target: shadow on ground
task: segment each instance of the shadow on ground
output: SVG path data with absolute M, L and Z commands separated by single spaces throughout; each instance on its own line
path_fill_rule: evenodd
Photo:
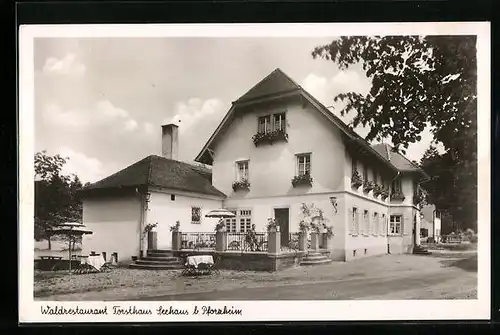
M 440 262 L 444 267 L 456 267 L 469 272 L 477 272 L 477 268 L 478 264 L 477 254 L 468 258 L 457 260 L 444 260 Z

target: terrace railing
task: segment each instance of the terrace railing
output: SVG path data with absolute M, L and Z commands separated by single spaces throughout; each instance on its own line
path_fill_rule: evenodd
M 211 233 L 205 232 L 183 232 L 181 235 L 181 244 L 180 249 L 205 250 L 215 250 L 216 244 L 216 237 L 215 233 L 209 232 Z
M 267 252 L 268 249 L 267 244 L 267 233 L 254 233 L 253 237 L 245 232 L 232 232 L 227 234 L 227 251 L 236 251 L 247 252 L 251 251 L 262 252 Z

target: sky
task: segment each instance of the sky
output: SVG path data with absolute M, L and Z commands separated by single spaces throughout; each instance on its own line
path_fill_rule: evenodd
M 329 43 L 333 38 L 171 38 L 35 38 L 35 151 L 47 150 L 48 155 L 60 154 L 69 159 L 62 172 L 77 174 L 83 182 L 95 182 L 151 154 L 161 155 L 161 124 L 173 123 L 179 124 L 179 159 L 191 163 L 229 109 L 231 104 L 277 67 L 282 70 L 342 119 L 348 123 L 354 115 L 340 116 L 341 105 L 333 103 L 333 97 L 338 93 L 354 91 L 367 94 L 371 85 L 361 68 L 356 66 L 341 72 L 333 62 L 312 58 L 311 53 L 315 46 Z M 432 136 L 427 128 L 422 135 L 422 141 L 411 145 L 405 154 L 409 159 L 418 161 L 429 146 Z M 368 133 L 368 129 L 360 127 L 355 129 L 362 137 Z

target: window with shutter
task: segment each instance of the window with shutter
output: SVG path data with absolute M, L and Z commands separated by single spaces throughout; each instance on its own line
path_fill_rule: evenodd
M 374 212 L 373 216 L 373 220 L 371 228 L 371 234 L 373 235 L 377 235 L 379 230 L 379 226 L 378 213 L 376 212 Z

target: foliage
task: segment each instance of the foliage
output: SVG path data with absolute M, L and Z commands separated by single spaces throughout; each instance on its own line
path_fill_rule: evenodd
M 172 226 L 170 226 L 170 231 L 172 232 L 176 231 L 174 232 L 178 232 L 180 228 L 180 221 L 176 221 L 176 224 Z
M 302 217 L 299 223 L 299 230 L 302 232 L 306 232 L 312 230 L 317 233 L 319 233 L 321 228 L 326 228 L 325 222 L 329 220 L 324 216 L 324 212 L 322 209 L 315 207 L 315 204 L 307 205 L 306 203 L 302 203 L 300 208 Z
M 144 228 L 143 233 L 143 237 L 147 235 L 149 232 L 153 231 L 153 229 L 157 227 L 158 223 L 157 222 L 155 223 L 148 223 Z
M 288 134 L 282 129 L 277 129 L 277 130 L 266 132 L 259 132 L 255 134 L 252 138 L 253 141 L 255 146 L 257 146 L 261 143 L 271 143 L 271 144 L 276 141 L 280 141 L 281 140 L 287 142 L 288 140 Z
M 440 156 L 433 146 L 421 162 L 422 168 L 434 178 L 424 186 L 428 194 L 427 201 L 434 204 L 440 209 L 446 209 L 462 227 L 475 227 L 477 223 L 477 67 L 475 36 L 436 36 L 359 36 L 341 37 L 326 45 L 316 47 L 312 53 L 314 58 L 320 57 L 334 62 L 342 71 L 355 64 L 360 64 L 373 85 L 366 95 L 353 92 L 343 93 L 333 97 L 333 101 L 341 101 L 345 103 L 340 113 L 344 115 L 354 112 L 351 127 L 366 126 L 370 128 L 366 137 L 367 141 L 391 138 L 395 148 L 404 154 L 410 143 L 420 142 L 422 130 L 429 125 L 435 143 L 442 143 L 446 152 Z
M 377 183 L 378 184 L 375 184 L 373 188 L 373 192 L 374 196 L 377 196 L 382 194 L 383 192 L 383 186 Z
M 221 232 L 225 231 L 226 227 L 224 219 L 222 219 L 216 224 L 215 229 L 216 232 Z
M 404 201 L 405 197 L 401 191 L 399 190 L 395 191 L 391 194 L 391 200 L 395 200 Z
M 268 231 L 277 230 L 278 226 L 278 225 L 275 220 L 276 219 L 270 218 L 268 218 L 268 221 L 266 226 L 266 230 Z
M 78 197 L 77 193 L 83 186 L 77 175 L 64 175 L 60 172 L 69 158 L 64 158 L 59 155 L 51 156 L 46 153 L 46 151 L 36 152 L 34 157 L 35 167 L 35 173 L 38 178 L 35 182 L 35 199 L 34 228 L 36 240 L 49 239 L 49 249 L 50 247 L 50 229 L 56 225 L 66 222 L 82 222 L 82 205 L 81 201 Z
M 363 183 L 363 181 L 359 173 L 355 170 L 352 174 L 351 180 L 351 184 L 355 187 L 358 187 L 362 185 Z
M 373 181 L 365 180 L 363 184 L 363 187 L 364 191 L 368 192 L 372 190 L 373 188 L 374 190 L 375 184 Z
M 291 182 L 293 187 L 295 187 L 301 185 L 309 185 L 309 187 L 312 183 L 312 178 L 309 173 L 304 173 L 306 174 L 294 176 Z
M 248 180 L 246 179 L 241 179 L 243 180 L 233 182 L 232 187 L 235 192 L 238 190 L 247 190 L 250 188 L 250 184 Z

